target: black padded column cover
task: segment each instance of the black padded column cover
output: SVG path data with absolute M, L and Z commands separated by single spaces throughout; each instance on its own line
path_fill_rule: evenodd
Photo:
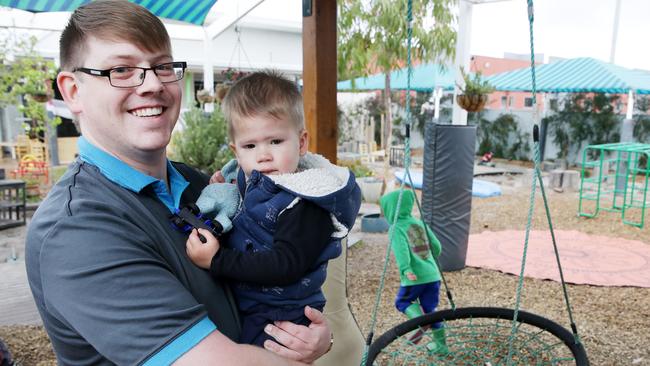
M 475 151 L 476 126 L 469 126 L 428 123 L 426 127 L 425 134 L 422 206 L 425 221 L 440 240 L 442 247 L 442 253 L 438 259 L 440 266 L 443 271 L 461 270 L 465 265 L 470 224 L 473 172 Z

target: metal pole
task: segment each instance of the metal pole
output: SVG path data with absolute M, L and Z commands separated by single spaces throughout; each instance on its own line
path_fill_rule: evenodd
M 203 48 L 204 52 L 203 65 L 203 90 L 208 91 L 211 96 L 214 95 L 214 74 L 212 58 L 213 45 L 213 41 L 208 33 L 208 29 L 204 28 L 204 33 Z M 214 109 L 214 104 L 210 102 L 211 103 L 205 103 L 204 108 L 205 112 L 212 112 Z
M 434 94 L 434 120 L 437 121 L 439 120 L 440 110 L 440 102 L 443 92 L 442 88 L 439 87 L 435 89 Z
M 456 101 L 456 97 L 460 92 L 458 85 L 464 85 L 459 69 L 460 65 L 464 67 L 465 72 L 469 73 L 470 59 L 470 54 L 471 28 L 473 4 L 468 1 L 460 1 L 459 6 L 459 11 L 457 39 L 456 47 L 455 68 L 455 85 L 453 100 L 453 109 L 452 124 L 457 125 L 467 125 L 467 112 L 458 106 Z
M 46 129 L 46 136 L 47 146 L 49 150 L 50 162 L 50 166 L 58 166 L 60 162 L 59 163 L 58 148 L 58 144 L 57 127 L 52 125 L 52 121 L 54 120 L 55 116 L 51 110 L 47 109 L 47 120 L 45 121 Z M 51 103 L 49 100 L 47 103 Z
M 609 60 L 611 64 L 615 63 L 616 46 L 618 33 L 620 14 L 621 0 L 616 0 L 616 4 L 615 11 L 613 28 L 612 37 L 612 41 L 610 51 L 610 58 Z

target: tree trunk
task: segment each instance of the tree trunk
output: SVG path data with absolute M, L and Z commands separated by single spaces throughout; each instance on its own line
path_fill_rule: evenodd
M 390 179 L 389 166 L 389 157 L 391 144 L 392 130 L 391 102 L 390 83 L 390 75 L 388 70 L 385 75 L 385 83 L 384 96 L 385 110 L 384 137 L 385 144 L 384 149 L 384 164 L 383 181 L 382 194 L 385 192 L 387 183 Z
M 384 135 L 384 139 L 385 147 L 384 145 L 385 152 L 385 156 L 387 156 L 391 145 L 392 129 L 392 122 L 391 103 L 390 80 L 390 75 L 388 70 L 385 75 L 385 87 L 383 97 L 384 95 L 385 117 L 384 129 L 383 133 Z

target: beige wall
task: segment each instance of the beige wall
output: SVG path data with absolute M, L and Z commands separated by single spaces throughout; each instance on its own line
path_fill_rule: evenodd
M 78 137 L 59 137 L 57 140 L 58 147 L 58 151 L 59 163 L 63 165 L 71 163 L 75 159 L 75 155 L 78 154 L 77 141 Z
M 484 56 L 472 56 L 470 68 L 471 72 L 481 71 L 482 75 L 486 76 L 527 67 L 530 67 L 530 60 L 526 60 L 499 58 Z M 490 94 L 486 109 L 525 110 L 532 110 L 532 107 L 525 107 L 525 98 L 532 98 L 532 93 L 528 92 L 502 91 L 496 91 Z M 543 98 L 538 96 L 537 103 L 541 111 L 543 108 Z M 506 102 L 501 101 L 506 96 Z M 538 61 L 536 64 L 540 64 Z

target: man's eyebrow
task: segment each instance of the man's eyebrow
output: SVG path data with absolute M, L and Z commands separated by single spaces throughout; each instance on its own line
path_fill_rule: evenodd
M 108 57 L 104 60 L 109 61 L 114 61 L 127 60 L 125 61 L 135 60 L 136 58 L 136 57 L 128 55 L 113 55 Z
M 120 61 L 138 61 L 142 60 L 138 57 L 137 57 L 130 55 L 114 55 L 110 56 L 105 59 L 105 63 L 117 62 Z M 160 54 L 162 55 L 155 56 L 151 58 L 152 64 L 156 64 L 159 61 L 163 59 L 168 59 L 172 60 L 173 59 L 171 55 L 165 54 Z

